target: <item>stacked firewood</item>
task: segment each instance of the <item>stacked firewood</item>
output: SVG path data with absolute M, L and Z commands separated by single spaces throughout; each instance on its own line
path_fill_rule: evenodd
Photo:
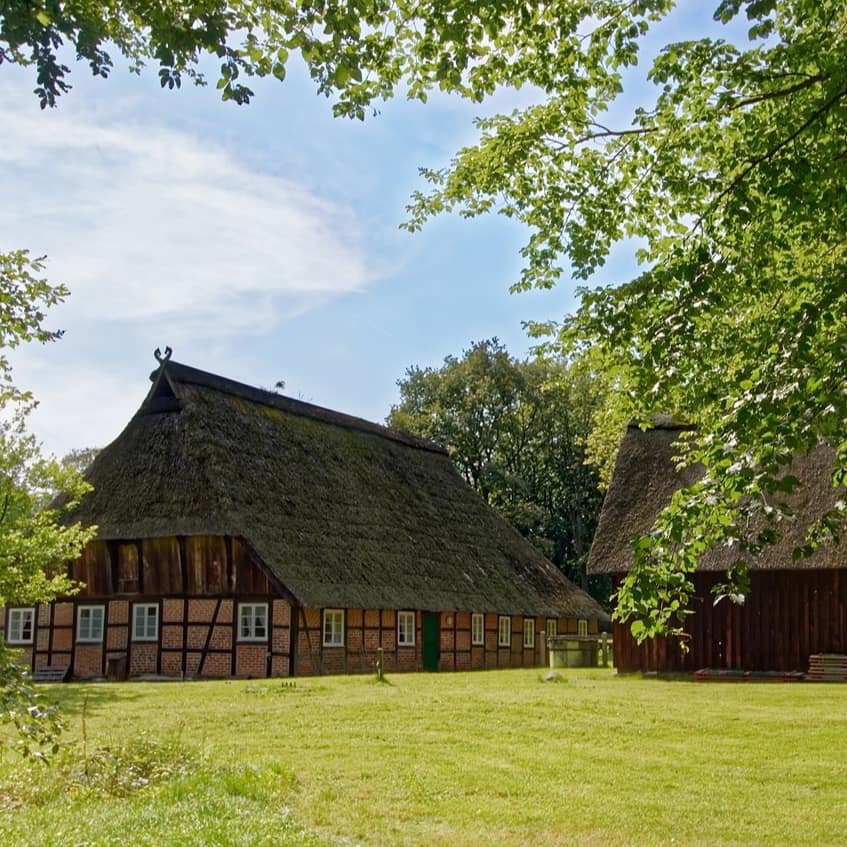
M 815 681 L 847 681 L 847 655 L 830 653 L 811 654 L 809 660 L 810 664 L 807 679 Z

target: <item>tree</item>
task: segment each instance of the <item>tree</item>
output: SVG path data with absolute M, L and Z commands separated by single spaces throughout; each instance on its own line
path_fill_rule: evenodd
M 61 465 L 66 468 L 71 468 L 83 475 L 88 468 L 100 452 L 102 448 L 88 447 L 83 448 L 75 448 L 62 457 L 61 461 Z
M 31 394 L 15 386 L 7 351 L 27 342 L 47 343 L 57 340 L 61 333 L 45 329 L 46 309 L 68 296 L 65 286 L 50 286 L 42 276 L 44 267 L 42 259 L 31 259 L 25 250 L 0 255 L 0 408 L 3 414 L 0 423 L 0 607 L 13 603 L 37 603 L 68 590 L 71 585 L 64 573 L 63 563 L 75 557 L 92 532 L 77 525 L 60 526 L 55 519 L 89 488 L 77 471 L 41 456 L 37 442 L 26 430 L 26 419 L 35 402 Z M 56 491 L 64 493 L 66 502 L 59 506 L 54 501 Z
M 596 382 L 575 369 L 553 360 L 519 361 L 496 339 L 475 343 L 458 358 L 449 355 L 439 369 L 408 367 L 405 378 L 398 381 L 401 401 L 393 407 L 386 422 L 393 428 L 435 441 L 444 446 L 467 482 L 495 509 L 577 583 L 592 591 L 602 603 L 608 602 L 610 587 L 604 580 L 588 580 L 584 567 L 602 499 L 597 473 L 586 464 L 583 443 L 599 400 Z
M 44 327 L 45 309 L 65 298 L 67 291 L 63 286 L 51 286 L 42 278 L 43 263 L 22 251 L 0 255 L 0 429 L 0 607 L 41 604 L 73 589 L 63 565 L 77 556 L 95 530 L 78 524 L 62 525 L 59 520 L 64 509 L 72 506 L 88 488 L 76 470 L 41 456 L 37 442 L 26 430 L 26 419 L 34 404 L 32 396 L 15 385 L 7 351 L 25 342 L 51 342 L 60 336 Z M 25 675 L 15 664 L 15 653 L 7 649 L 0 638 L 0 722 L 12 723 L 17 729 L 16 744 L 23 753 L 37 755 L 53 745 L 58 726 L 54 710 L 42 708 Z M 55 492 L 63 492 L 63 506 L 54 501 Z
M 65 72 L 53 55 L 64 38 L 100 73 L 109 67 L 101 48 L 108 38 L 135 63 L 152 58 L 168 86 L 194 70 L 202 50 L 220 57 L 223 96 L 246 100 L 236 72 L 282 75 L 289 52 L 300 52 L 322 93 L 337 96 L 335 112 L 362 118 L 375 101 L 399 91 L 423 101 L 434 87 L 479 101 L 502 86 L 532 86 L 540 101 L 524 109 L 478 121 L 479 142 L 460 151 L 445 169 L 423 171 L 433 187 L 413 197 L 408 225 L 413 230 L 434 214 L 456 209 L 468 217 L 495 210 L 526 223 L 530 231 L 517 290 L 555 285 L 568 264 L 576 281 L 590 281 L 619 241 L 632 238 L 643 272 L 610 288 L 584 289 L 578 313 L 562 322 L 534 326 L 533 332 L 552 333 L 551 348 L 589 361 L 612 385 L 606 421 L 643 420 L 656 410 L 680 415 L 697 426 L 698 438 L 680 446 L 682 460 L 704 465 L 702 482 L 676 497 L 649 537 L 636 545 L 636 566 L 620 590 L 618 615 L 633 620 L 639 637 L 681 631 L 692 588 L 690 574 L 704 548 L 730 543 L 740 551 L 726 593 L 743 594 L 745 558 L 770 541 L 789 517 L 781 499 L 795 483 L 783 473 L 791 457 L 826 442 L 836 448 L 835 484 L 847 479 L 845 226 L 844 188 L 847 181 L 847 15 L 842 0 L 713 0 L 714 34 L 664 46 L 649 68 L 650 93 L 640 89 L 627 109 L 628 79 L 646 34 L 660 27 L 675 5 L 671 0 L 457 0 L 428 4 L 397 0 L 351 0 L 347 3 L 284 0 L 281 4 L 159 6 L 154 16 L 124 4 L 91 22 L 74 3 L 44 10 L 16 3 L 3 7 L 4 60 L 35 63 L 43 103 L 61 91 Z M 842 504 L 812 527 L 798 555 L 810 555 L 823 538 L 840 536 L 846 509 Z

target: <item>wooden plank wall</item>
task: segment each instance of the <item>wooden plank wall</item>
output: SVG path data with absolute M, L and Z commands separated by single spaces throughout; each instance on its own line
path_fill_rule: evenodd
M 69 576 L 85 585 L 76 597 L 99 598 L 114 596 L 173 596 L 268 595 L 273 591 L 268 579 L 252 561 L 249 548 L 241 539 L 221 536 L 184 536 L 120 541 L 96 541 L 89 544 L 78 559 L 70 565 Z
M 703 668 L 747 670 L 807 671 L 809 654 L 823 652 L 847 653 L 847 569 L 827 570 L 757 571 L 751 573 L 751 592 L 742 607 L 724 600 L 715 607 L 710 589 L 720 576 L 715 574 L 696 574 L 694 580 L 696 595 L 691 605 L 694 613 L 687 622 L 689 653 L 683 653 L 675 640 L 656 639 L 637 646 L 629 631 L 629 625 L 616 623 L 614 627 L 615 666 L 621 672 L 690 672 Z

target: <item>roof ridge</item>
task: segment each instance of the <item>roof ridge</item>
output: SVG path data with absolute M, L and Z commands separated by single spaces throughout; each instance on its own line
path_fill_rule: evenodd
M 163 371 L 170 380 L 202 386 L 256 403 L 269 406 L 291 414 L 374 435 L 412 447 L 446 455 L 446 450 L 434 442 L 396 431 L 371 421 L 243 383 L 167 359 L 150 375 L 151 381 L 155 381 Z

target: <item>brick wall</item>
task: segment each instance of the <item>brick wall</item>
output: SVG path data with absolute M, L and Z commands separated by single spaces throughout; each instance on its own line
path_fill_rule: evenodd
M 124 600 L 111 600 L 108 605 L 108 622 L 110 625 L 119 624 L 129 624 L 129 602 Z
M 397 646 L 397 615 L 395 610 L 359 609 L 345 609 L 344 647 L 324 647 L 322 641 L 322 611 L 314 609 L 300 610 L 295 672 L 299 676 L 339 673 L 374 673 L 378 648 L 382 648 L 385 672 L 405 672 L 422 670 L 423 664 L 422 612 L 417 610 L 415 644 L 411 646 Z M 501 648 L 498 644 L 498 614 L 484 615 L 484 645 L 471 645 L 471 612 L 442 612 L 439 617 L 439 671 L 541 666 L 543 662 L 543 641 L 547 618 L 535 618 L 535 645 L 531 649 L 523 646 L 523 617 L 518 615 L 511 617 L 512 630 L 510 647 Z
M 182 654 L 174 652 L 163 652 L 161 662 L 161 673 L 166 676 L 181 677 L 183 669 L 182 660 Z
M 103 651 L 103 644 L 77 644 L 74 655 L 74 660 L 72 672 L 74 677 L 83 678 L 88 678 L 101 676 L 104 672 Z
M 129 668 L 129 672 L 130 676 L 135 676 L 147 674 L 154 674 L 157 672 L 158 646 L 155 642 L 133 642 L 130 653 Z
M 205 643 L 207 634 L 209 630 L 209 626 L 189 625 L 187 628 L 187 648 L 190 650 L 202 650 Z
M 470 668 L 476 670 L 483 669 L 485 666 L 486 651 L 484 646 L 476 645 L 478 646 L 472 646 L 470 656 Z
M 213 618 L 218 601 L 211 599 L 195 599 L 193 598 L 188 601 L 188 618 L 189 622 L 210 622 Z
M 185 600 L 180 599 L 165 599 L 162 604 L 162 619 L 164 623 L 172 622 L 182 624 L 184 617 Z
M 101 601 L 105 609 L 103 638 L 98 644 L 76 643 L 76 604 L 72 601 L 44 605 L 38 609 L 34 645 L 27 653 L 26 660 L 31 666 L 71 665 L 73 677 L 84 679 L 105 676 L 110 659 L 126 660 L 130 677 L 157 674 L 175 677 L 193 677 L 265 676 L 268 671 L 268 652 L 272 653 L 270 670 L 273 675 L 286 675 L 290 672 L 291 610 L 286 600 L 270 597 L 249 597 L 243 602 L 267 603 L 270 617 L 267 641 L 236 644 L 236 623 L 238 599 L 228 598 L 219 601 L 207 598 L 164 598 L 159 601 L 159 625 L 156 639 L 152 641 L 134 641 L 132 631 L 133 601 L 122 598 L 106 598 Z M 137 602 L 147 604 L 155 602 L 157 598 L 142 597 Z M 99 605 L 98 598 L 87 597 L 83 603 Z
M 75 677 L 88 678 L 105 674 L 107 657 L 126 656 L 130 675 L 162 674 L 166 676 L 241 677 L 287 676 L 293 671 L 300 676 L 348 673 L 374 673 L 380 648 L 386 672 L 411 672 L 423 669 L 423 611 L 415 610 L 415 644 L 397 646 L 397 610 L 345 609 L 344 646 L 323 646 L 322 610 L 313 608 L 293 610 L 288 602 L 278 597 L 179 598 L 166 597 L 159 600 L 160 616 L 157 641 L 132 641 L 133 600 L 118 598 L 104 600 L 106 625 L 102 644 L 75 644 L 76 606 L 72 601 L 40 606 L 38 610 L 34 649 L 29 651 L 26 658 L 37 666 L 70 664 Z M 511 646 L 502 648 L 498 643 L 498 614 L 484 614 L 484 645 L 472 645 L 471 611 L 440 612 L 438 633 L 439 671 L 541 666 L 545 658 L 546 618 L 535 618 L 535 646 L 523 647 L 523 616 L 511 616 Z M 238 607 L 240 602 L 268 604 L 268 641 L 237 641 Z M 577 619 L 558 619 L 557 633 L 577 633 Z M 589 632 L 597 632 L 597 621 L 589 621 Z M 140 598 L 137 602 L 152 603 L 157 598 Z M 97 598 L 85 598 L 89 605 Z
M 216 621 L 220 623 L 233 624 L 234 602 L 230 599 L 223 599 L 220 604 L 217 611 Z
M 74 626 L 75 605 L 71 602 L 58 602 L 54 604 L 53 626 Z
M 164 624 L 162 627 L 162 646 L 163 650 L 181 650 L 183 641 L 184 627 L 180 624 Z
M 272 656 L 272 662 L 271 675 L 275 677 L 286 677 L 290 675 L 290 662 L 288 656 Z
M 254 645 L 240 644 L 236 646 L 236 675 L 242 677 L 266 677 L 267 655 L 267 645 Z
M 128 645 L 128 637 L 129 635 L 128 626 L 124 623 L 117 625 L 110 622 L 106 629 L 106 642 L 107 650 L 114 651 L 126 650 Z
M 397 654 L 396 667 L 398 671 L 414 671 L 419 669 L 420 664 L 417 649 L 409 648 L 399 648 Z
M 228 651 L 227 653 L 215 653 L 207 654 L 205 661 L 200 672 L 201 677 L 218 678 L 225 678 L 231 676 L 231 655 Z M 262 667 L 261 672 L 253 674 L 255 676 L 265 676 L 264 667 Z
M 219 650 L 228 651 L 232 649 L 233 637 L 233 628 L 230 621 L 229 625 L 218 624 L 213 627 L 211 637 L 209 641 L 209 647 L 213 650 Z
M 273 609 L 272 618 L 274 627 L 289 627 L 291 619 L 291 608 L 288 602 L 281 600 L 275 600 L 273 603 Z

